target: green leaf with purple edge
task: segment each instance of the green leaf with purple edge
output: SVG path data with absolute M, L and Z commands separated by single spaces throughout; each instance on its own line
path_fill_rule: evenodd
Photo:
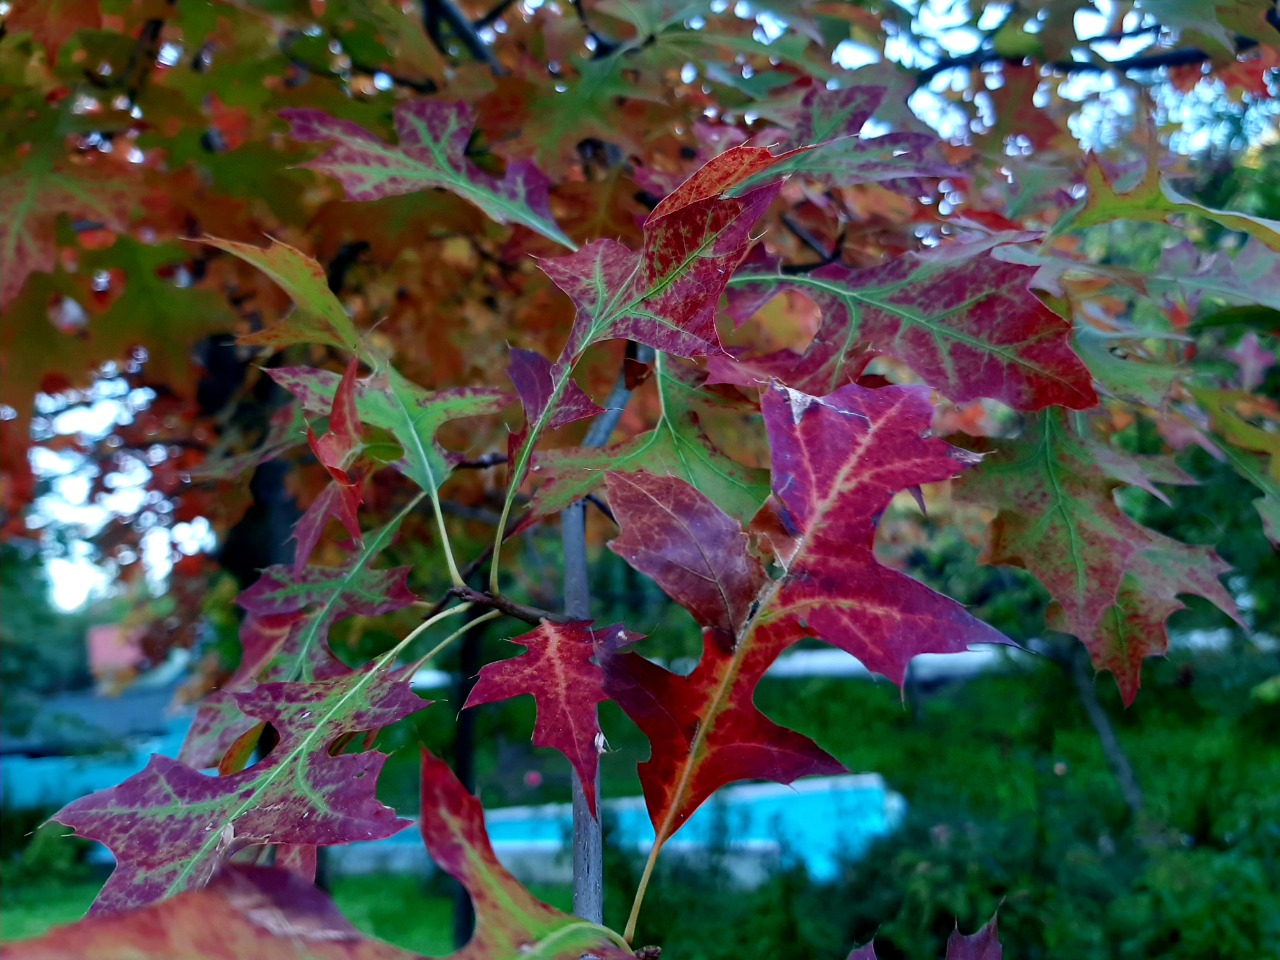
M 351 121 L 337 119 L 314 109 L 285 109 L 279 115 L 290 123 L 290 137 L 301 142 L 331 142 L 329 149 L 304 166 L 337 178 L 350 200 L 371 200 L 433 188 L 446 189 L 472 202 L 498 223 L 522 225 L 572 250 L 577 247 L 555 222 L 549 207 L 549 179 L 530 161 L 510 162 L 502 180 L 482 172 L 465 154 L 475 124 L 469 106 L 463 102 L 451 103 L 422 99 L 399 104 L 394 111 L 394 124 L 400 142 L 393 147 Z
M 434 436 L 443 424 L 452 420 L 498 413 L 513 399 L 510 393 L 492 388 L 462 387 L 436 391 L 427 391 L 408 380 L 392 367 L 385 366 L 368 379 L 357 382 L 355 392 L 356 414 L 365 425 L 389 431 L 403 448 L 404 457 L 394 465 L 433 498 L 461 456 L 443 450 Z M 285 367 L 268 371 L 275 381 L 295 395 L 308 413 L 323 415 L 328 413 L 341 380 L 339 376 L 329 371 L 303 367 Z
M 532 896 L 498 861 L 485 830 L 484 812 L 478 800 L 466 791 L 447 764 L 424 750 L 422 754 L 421 830 L 428 853 L 439 868 L 459 882 L 471 898 L 475 914 L 474 934 L 465 946 L 449 956 L 448 960 L 575 960 L 591 956 L 607 960 L 626 960 L 633 956 L 623 940 L 610 930 L 560 912 Z
M 605 448 L 573 448 L 537 453 L 533 467 L 542 481 L 530 503 L 530 517 L 551 516 L 602 486 L 606 471 L 623 472 L 644 471 L 677 477 L 699 490 L 731 516 L 745 524 L 755 515 L 769 495 L 769 471 L 744 466 L 718 449 L 703 430 L 698 412 L 715 405 L 715 399 L 701 388 L 706 376 L 659 353 L 654 362 L 654 378 L 660 405 L 660 419 L 652 430 Z
M 1112 671 L 1126 705 L 1134 700 L 1140 685 L 1142 659 L 1165 652 L 1168 641 L 1163 620 L 1181 605 L 1174 599 L 1178 593 L 1198 593 L 1238 620 L 1235 604 L 1217 579 L 1227 568 L 1211 549 L 1177 543 L 1135 522 L 1116 504 L 1114 490 L 1127 483 L 1150 491 L 1155 483 L 1186 483 L 1186 476 L 1156 463 L 1154 477 L 1151 465 L 1075 432 L 1061 411 L 1050 411 L 1030 420 L 1018 440 L 999 441 L 999 451 L 984 458 L 982 470 L 966 476 L 956 488 L 956 498 L 993 507 L 999 512 L 988 526 L 983 562 L 1025 567 L 1046 587 L 1053 602 L 1048 616 L 1049 627 L 1077 636 L 1089 650 L 1096 668 Z
M 317 261 L 289 245 L 273 239 L 267 248 L 210 237 L 206 237 L 202 242 L 227 252 L 258 268 L 282 288 L 296 305 L 293 313 L 269 328 L 240 337 L 242 343 L 276 348 L 300 343 L 329 345 L 356 356 L 364 356 L 359 334 L 342 304 L 329 288 L 324 270 Z

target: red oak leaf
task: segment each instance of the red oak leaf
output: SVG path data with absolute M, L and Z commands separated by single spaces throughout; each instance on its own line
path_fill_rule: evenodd
M 764 417 L 772 451 L 775 498 L 784 515 L 775 520 L 796 538 L 777 556 L 784 572 L 778 580 L 766 579 L 739 526 L 699 492 L 677 480 L 642 474 L 611 474 L 608 481 L 623 534 L 613 547 L 705 623 L 703 658 L 689 677 L 676 676 L 634 654 L 605 655 L 606 691 L 651 739 L 652 753 L 640 776 L 660 847 L 710 793 L 733 780 L 761 777 L 787 782 L 801 775 L 838 769 L 838 765 L 809 740 L 772 725 L 750 703 L 755 686 L 779 654 L 802 637 L 812 636 L 848 650 L 869 668 L 902 684 L 909 659 L 917 654 L 964 651 L 971 643 L 1008 643 L 1002 635 L 969 615 L 959 604 L 880 564 L 872 551 L 877 521 L 898 491 L 954 477 L 979 458 L 928 435 L 934 410 L 923 387 L 892 387 L 873 390 L 852 384 L 823 399 L 776 386 L 764 398 Z
M 945 956 L 945 960 L 1001 960 L 1003 953 L 997 934 L 997 921 L 994 917 L 973 935 L 962 935 L 957 928 L 948 939 Z M 878 960 L 872 941 L 852 951 L 846 960 Z
M 1095 667 L 1112 671 L 1126 703 L 1132 702 L 1139 688 L 1142 659 L 1165 652 L 1168 643 L 1164 619 L 1182 605 L 1174 599 L 1178 593 L 1202 594 L 1235 618 L 1236 606 L 1216 578 L 1227 568 L 1209 548 L 1182 545 L 1136 523 L 1116 504 L 1115 490 L 1126 483 L 1152 489 L 1152 479 L 1164 483 L 1187 483 L 1182 473 L 1163 471 L 1152 477 L 1149 465 L 1096 441 L 1077 435 L 1061 413 L 1049 412 L 1029 422 L 1021 438 L 1005 443 L 957 488 L 957 497 L 995 507 L 999 511 L 989 527 L 983 561 L 1025 567 L 1046 587 L 1052 599 L 1048 625 L 1078 637 L 1090 651 Z
M 519 431 L 510 435 L 508 442 L 508 457 L 513 463 L 527 444 L 531 424 L 542 422 L 545 430 L 554 429 L 604 412 L 569 377 L 569 371 L 553 371 L 550 361 L 535 351 L 511 347 L 511 361 L 507 372 L 515 387 L 525 413 L 525 423 Z M 567 383 L 558 397 L 555 391 L 555 377 L 564 377 Z
M 748 538 L 740 525 L 684 480 L 641 472 L 633 474 L 613 472 L 607 475 L 608 500 L 623 532 L 608 545 L 636 569 L 653 578 L 676 602 L 688 609 L 699 624 L 735 635 L 748 618 L 754 598 L 766 579 L 763 567 L 748 552 Z
M 762 778 L 785 784 L 808 775 L 832 775 L 846 772 L 844 766 L 805 736 L 772 723 L 755 707 L 752 698 L 756 685 L 782 649 L 795 639 L 767 636 L 768 628 L 761 628 L 734 646 L 732 635 L 711 628 L 703 631 L 703 656 L 691 674 L 681 677 L 634 653 L 602 654 L 606 677 L 605 691 L 651 741 L 651 757 L 639 765 L 639 776 L 658 846 L 675 833 L 707 798 L 724 785 L 741 779 Z
M 490 703 L 525 694 L 533 695 L 538 708 L 533 737 L 534 745 L 556 749 L 569 760 L 579 778 L 592 813 L 596 813 L 595 777 L 602 745 L 596 705 L 607 698 L 603 685 L 603 671 L 593 660 L 597 643 L 621 644 L 628 635 L 620 626 L 593 629 L 588 621 L 561 624 L 545 622 L 532 631 L 509 641 L 527 648 L 528 654 L 484 666 L 463 708 Z
M 800 292 L 820 307 L 824 320 L 803 356 L 786 352 L 754 361 L 793 387 L 822 394 L 857 378 L 876 355 L 885 353 L 908 364 L 926 382 L 957 403 L 989 396 L 1021 410 L 1037 410 L 1054 404 L 1080 410 L 1097 404 L 1088 369 L 1070 347 L 1071 324 L 1047 309 L 1027 288 L 1037 268 L 1002 261 L 991 255 L 997 239 L 898 257 L 879 266 L 858 270 L 834 263 L 803 274 L 782 274 L 776 264 L 740 272 L 730 281 L 733 297 L 745 296 L 732 308 L 736 318 L 742 321 L 772 296 L 788 290 Z
M 777 181 L 735 198 L 723 196 L 728 189 L 777 160 L 766 149 L 739 147 L 714 158 L 656 208 L 645 222 L 643 248 L 638 254 L 611 240 L 595 241 L 571 256 L 542 261 L 542 269 L 573 301 L 578 311 L 561 362 L 578 357 L 589 344 L 624 337 L 679 356 L 692 357 L 722 353 L 714 323 L 716 308 L 730 274 L 742 260 L 751 241 L 751 230 L 780 188 Z
M 460 783 L 447 764 L 423 750 L 422 759 L 421 830 L 428 853 L 439 868 L 459 882 L 471 898 L 475 914 L 475 927 L 471 938 L 462 949 L 450 955 L 449 960 L 487 960 L 528 956 L 557 960 L 576 960 L 587 955 L 609 960 L 624 960 L 632 955 L 615 935 L 600 927 L 565 914 L 536 899 L 499 863 L 485 831 L 483 810 L 479 802 Z
M 329 418 L 329 430 L 319 439 L 309 427 L 307 434 L 310 448 L 331 477 L 331 481 L 295 524 L 294 534 L 297 544 L 293 565 L 295 574 L 305 566 L 329 519 L 333 517 L 339 520 L 347 531 L 357 549 L 363 548 L 363 537 L 356 512 L 363 499 L 363 480 L 348 473 L 349 466 L 360 452 L 363 432 L 357 411 L 355 392 L 358 361 L 352 357 L 334 393 Z

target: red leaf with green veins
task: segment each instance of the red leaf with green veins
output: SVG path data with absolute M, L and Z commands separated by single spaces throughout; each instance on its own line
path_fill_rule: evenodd
M 235 696 L 239 707 L 246 715 L 273 725 L 281 740 L 265 759 L 244 772 L 212 778 L 173 760 L 156 754 L 144 770 L 115 787 L 87 796 L 63 808 L 54 819 L 107 846 L 116 855 L 117 865 L 92 908 L 97 914 L 141 905 L 204 885 L 218 864 L 244 847 L 269 843 L 297 843 L 321 846 L 388 837 L 408 825 L 375 798 L 375 784 L 386 756 L 375 752 L 330 756 L 328 747 L 343 734 L 381 729 L 427 706 L 402 680 L 394 680 L 379 663 L 342 678 L 314 683 L 267 683 Z
M 357 549 L 363 545 L 363 538 L 357 514 L 358 509 L 363 499 L 363 482 L 359 479 L 345 483 L 334 479 L 316 497 L 295 524 L 293 532 L 296 546 L 292 568 L 295 572 L 301 571 L 306 565 L 330 518 L 337 519 L 343 526 Z
M 679 678 L 633 654 L 605 657 L 606 690 L 651 739 L 652 753 L 641 779 L 660 846 L 713 790 L 735 780 L 762 777 L 788 782 L 801 774 L 832 770 L 834 762 L 808 740 L 773 726 L 750 703 L 755 686 L 776 657 L 801 637 L 813 636 L 851 652 L 869 668 L 902 683 L 909 658 L 921 653 L 958 652 L 975 643 L 1007 643 L 1002 635 L 969 615 L 959 604 L 880 564 L 873 551 L 876 523 L 895 494 L 923 483 L 950 479 L 979 458 L 928 435 L 933 414 L 926 387 L 888 387 L 876 390 L 850 385 L 822 399 L 775 386 L 764 398 L 764 419 L 772 447 L 774 491 L 796 540 L 780 558 L 783 574 L 777 581 L 763 578 L 738 526 L 700 493 L 674 479 L 622 474 L 609 476 L 622 494 L 620 552 L 707 623 L 733 623 L 734 631 L 706 629 L 703 659 L 689 678 Z
M 1200 593 L 1234 617 L 1235 606 L 1216 579 L 1224 568 L 1211 550 L 1177 544 L 1133 521 L 1116 505 L 1115 490 L 1126 482 L 1148 488 L 1153 484 L 1144 463 L 1075 433 L 1061 413 L 1049 412 L 1029 421 L 1019 440 L 1000 443 L 1001 451 L 986 458 L 982 470 L 968 477 L 957 490 L 958 497 L 997 508 L 998 513 L 989 527 L 984 562 L 1024 567 L 1040 580 L 1052 597 L 1049 626 L 1077 636 L 1089 649 L 1096 667 L 1112 671 L 1127 704 L 1137 695 L 1142 658 L 1163 653 L 1168 643 L 1162 621 L 1179 606 L 1173 598 L 1178 593 Z M 1186 482 L 1178 472 L 1154 477 L 1158 482 Z M 1186 551 L 1195 552 L 1196 576 L 1191 576 L 1192 561 L 1176 558 Z
M 356 355 L 362 355 L 360 337 L 345 308 L 329 288 L 323 267 L 313 258 L 274 238 L 268 248 L 209 237 L 204 242 L 233 255 L 261 270 L 283 289 L 295 303 L 294 312 L 267 329 L 241 337 L 241 342 L 274 348 L 297 344 L 326 344 Z
M 422 758 L 421 827 L 426 849 L 437 866 L 460 883 L 471 898 L 475 914 L 474 934 L 462 949 L 450 955 L 449 960 L 515 960 L 520 957 L 536 957 L 542 960 L 578 960 L 586 955 L 615 960 L 632 956 L 619 937 L 603 928 L 565 914 L 534 898 L 497 860 L 485 831 L 483 810 L 479 802 L 462 786 L 446 763 L 423 750 Z
M 341 915 L 329 898 L 306 881 L 285 870 L 231 864 L 218 872 L 204 889 L 182 893 L 166 901 L 138 909 L 107 915 L 93 915 L 75 924 L 56 928 L 38 939 L 4 945 L 3 956 L 9 960 L 188 960 L 242 960 L 259 957 L 274 960 L 421 960 L 406 950 L 365 937 Z
M 46 151 L 25 154 L 25 164 L 15 169 L 6 169 L 0 177 L 0 301 L 0 307 L 7 307 L 18 295 L 30 273 L 50 273 L 56 265 L 58 247 L 56 231 L 58 217 L 62 214 L 97 221 L 109 229 L 122 232 L 128 229 L 131 213 L 146 199 L 147 189 L 140 179 L 118 179 L 101 164 L 75 166 L 63 163 L 60 149 L 52 160 Z
M 1098 403 L 1088 370 L 1070 347 L 1070 324 L 1047 309 L 1027 288 L 1036 268 L 1001 261 L 992 256 L 990 243 L 948 248 L 925 254 L 906 254 L 875 267 L 856 270 L 834 263 L 803 274 L 783 274 L 776 265 L 739 272 L 730 283 L 735 296 L 745 293 L 748 311 L 770 294 L 796 290 L 815 302 L 824 316 L 813 341 L 802 356 L 784 355 L 763 359 L 786 383 L 809 392 L 824 393 L 857 378 L 876 354 L 887 354 L 908 364 L 921 379 L 957 403 L 990 396 L 1020 410 L 1037 410 L 1054 404 L 1082 410 Z
M 1186 607 L 1177 597 L 1182 594 L 1193 594 L 1205 597 L 1240 623 L 1236 603 L 1218 579 L 1232 568 L 1207 547 L 1189 545 L 1149 532 L 1153 544 L 1134 556 L 1127 566 L 1118 590 L 1115 604 L 1104 612 L 1092 641 L 1086 641 L 1094 664 L 1100 670 L 1109 670 L 1115 677 L 1125 703 L 1132 704 L 1138 692 L 1143 658 L 1164 654 L 1169 646 L 1165 624 L 1171 614 Z
M 714 323 L 717 305 L 728 278 L 744 257 L 752 238 L 751 231 L 779 189 L 779 183 L 759 188 L 739 198 L 725 198 L 723 192 L 773 159 L 759 148 L 735 148 L 710 162 L 654 210 L 645 223 L 643 248 L 638 254 L 611 240 L 595 241 L 571 256 L 542 261 L 541 268 L 573 301 L 578 312 L 562 357 L 576 359 L 589 344 L 611 339 L 627 338 L 679 356 L 692 357 L 722 353 Z
M 571 249 L 575 246 L 555 222 L 549 207 L 549 180 L 529 161 L 510 162 L 502 179 L 485 174 L 465 155 L 475 122 L 465 102 L 447 103 L 423 99 L 399 104 L 394 111 L 394 123 L 399 142 L 393 147 L 351 121 L 336 119 L 314 109 L 286 109 L 279 114 L 291 124 L 290 136 L 299 141 L 333 143 L 329 149 L 305 166 L 339 179 L 350 200 L 372 200 L 434 188 L 446 189 L 472 202 L 498 223 L 522 225 Z
M 611 473 L 606 477 L 610 506 L 623 532 L 608 545 L 637 570 L 651 577 L 670 597 L 689 611 L 700 625 L 735 635 L 749 617 L 753 600 L 766 579 L 763 567 L 748 553 L 748 538 L 741 525 L 686 482 L 675 477 L 657 476 L 642 471 L 633 474 Z
M 627 632 L 618 626 L 593 629 L 588 621 L 561 624 L 545 622 L 532 631 L 509 641 L 527 648 L 527 654 L 484 666 L 464 706 L 471 707 L 495 702 L 526 694 L 533 694 L 537 707 L 533 744 L 558 750 L 569 760 L 579 778 L 593 815 L 596 811 L 595 777 L 602 745 L 596 705 L 606 699 L 601 668 L 594 661 L 596 643 L 621 643 Z
M 407 588 L 408 566 L 385 570 L 375 570 L 332 567 L 308 567 L 295 573 L 277 564 L 263 571 L 258 580 L 241 594 L 238 601 L 246 610 L 259 615 L 276 615 L 323 609 L 327 617 L 372 616 L 394 611 L 415 602 L 416 598 Z
M 660 404 L 660 418 L 655 428 L 631 439 L 603 448 L 574 448 L 537 453 L 534 465 L 542 482 L 531 500 L 529 518 L 552 515 L 597 489 L 603 483 L 606 471 L 631 472 L 642 471 L 684 479 L 742 524 L 750 521 L 769 495 L 768 471 L 744 466 L 716 448 L 703 430 L 700 415 L 717 407 L 717 397 L 702 388 L 706 375 L 659 353 L 654 363 L 654 378 Z

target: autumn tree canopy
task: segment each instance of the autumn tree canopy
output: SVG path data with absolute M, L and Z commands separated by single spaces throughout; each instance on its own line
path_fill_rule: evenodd
M 624 956 L 657 853 L 716 788 L 741 779 L 791 780 L 843 768 L 818 745 L 759 713 L 752 692 L 773 661 L 802 640 L 819 639 L 901 685 L 912 656 L 1011 641 L 956 602 L 904 574 L 878 534 L 886 517 L 929 515 L 983 544 L 982 562 L 1024 569 L 1049 595 L 1047 629 L 1076 638 L 1132 703 L 1146 659 L 1167 649 L 1167 619 L 1194 595 L 1248 627 L 1247 580 L 1228 586 L 1234 543 L 1182 541 L 1143 523 L 1142 501 L 1200 481 L 1187 459 L 1198 450 L 1237 476 L 1253 504 L 1240 538 L 1280 543 L 1280 410 L 1273 367 L 1280 289 L 1275 99 L 1280 19 L 1266 0 L 1211 5 L 1155 0 L 1087 3 L 583 2 L 9 0 L 0 44 L 4 529 L 17 536 L 36 491 L 30 446 L 79 452 L 103 495 L 141 469 L 148 493 L 96 533 L 101 562 L 136 580 L 145 533 L 206 517 L 229 567 L 237 536 L 258 544 L 242 566 L 240 667 L 212 681 L 181 756 L 68 806 L 56 819 L 110 846 L 119 863 L 94 909 L 100 915 L 140 908 L 197 932 L 234 902 L 266 902 L 331 932 L 344 928 L 307 886 L 318 847 L 386 836 L 406 826 L 373 792 L 384 758 L 365 737 L 425 707 L 406 677 L 477 623 L 501 617 L 523 653 L 483 668 L 467 707 L 531 693 L 539 706 L 535 742 L 566 754 L 594 814 L 599 702 L 614 700 L 653 745 L 639 773 L 657 840 L 623 934 L 555 912 L 527 895 L 493 860 L 477 805 L 437 759 L 424 759 L 422 817 L 428 851 L 472 896 L 480 922 L 464 956 Z M 594 504 L 587 532 L 688 611 L 703 633 L 702 658 L 687 676 L 658 664 L 628 624 L 596 625 L 580 591 L 563 604 L 547 570 L 521 568 L 520 537 L 566 518 L 562 572 L 572 580 L 583 500 Z M 150 650 L 191 643 L 213 559 L 176 551 L 171 604 L 151 623 Z M 107 378 L 146 395 L 107 437 L 60 436 L 52 418 Z M 35 958 L 83 941 L 161 953 L 138 914 L 120 913 L 14 952 Z M 335 629 L 374 617 L 403 639 L 359 666 L 331 644 Z M 199 955 L 228 955 L 267 935 L 249 921 L 228 921 L 231 934 Z M 332 956 L 395 953 L 334 933 Z M 994 927 L 953 943 L 956 957 L 994 940 Z M 226 866 L 245 858 L 276 863 L 276 872 Z

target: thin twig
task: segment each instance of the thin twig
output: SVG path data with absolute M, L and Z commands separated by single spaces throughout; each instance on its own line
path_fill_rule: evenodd
M 494 466 L 506 464 L 508 459 L 507 454 L 499 452 L 493 452 L 476 458 L 460 460 L 454 465 L 456 469 L 486 469 Z
M 519 603 L 501 595 L 495 595 L 479 591 L 467 586 L 451 587 L 450 595 L 470 603 L 494 609 L 514 618 L 535 625 L 545 621 L 556 623 L 567 623 L 579 618 Z
M 617 521 L 608 505 L 595 494 L 588 494 L 584 497 L 585 501 L 593 506 L 613 524 L 618 525 Z
M 807 229 L 797 223 L 789 215 L 785 214 L 781 218 L 784 226 L 810 250 L 822 258 L 821 265 L 826 265 L 834 262 L 839 259 L 843 238 L 841 237 L 832 250 L 828 251 Z

